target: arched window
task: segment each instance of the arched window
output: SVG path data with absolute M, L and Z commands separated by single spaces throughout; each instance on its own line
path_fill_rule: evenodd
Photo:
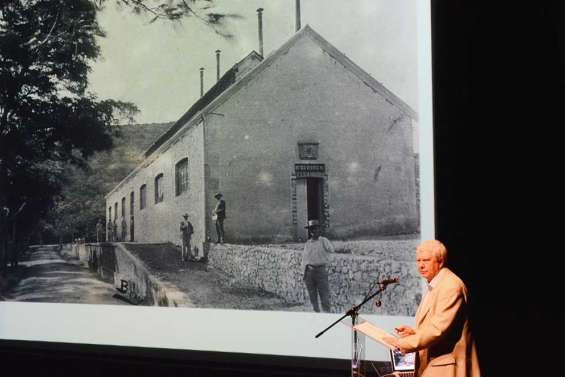
M 155 188 L 154 193 L 155 191 L 155 203 L 159 203 L 163 201 L 164 199 L 164 194 L 163 189 L 164 189 L 163 185 L 163 181 L 164 177 L 162 173 L 155 177 Z
M 126 213 L 126 199 L 124 196 L 121 200 L 121 213 L 122 217 L 125 217 Z
M 142 209 L 146 208 L 146 186 L 144 183 L 140 188 L 140 194 L 139 192 L 140 202 L 140 210 L 144 210 Z
M 177 163 L 175 167 L 175 191 L 177 196 L 188 190 L 189 183 L 188 172 L 188 158 L 184 158 Z

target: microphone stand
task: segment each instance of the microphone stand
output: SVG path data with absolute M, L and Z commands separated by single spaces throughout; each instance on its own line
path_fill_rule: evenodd
M 376 283 L 380 285 L 379 289 L 375 293 L 371 294 L 369 293 L 374 289 L 375 283 L 371 286 L 368 293 L 362 302 L 358 305 L 354 306 L 333 323 L 323 330 L 314 336 L 317 338 L 324 334 L 324 333 L 350 315 L 352 321 L 353 339 L 353 345 L 352 368 L 352 377 L 358 377 L 358 372 L 357 370 L 359 365 L 358 361 L 358 338 L 357 331 L 353 328 L 357 323 L 358 313 L 360 308 L 367 302 L 377 295 L 383 292 L 386 288 L 388 284 L 382 283 Z

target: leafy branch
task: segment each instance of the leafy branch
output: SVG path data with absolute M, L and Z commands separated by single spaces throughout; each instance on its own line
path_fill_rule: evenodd
M 216 12 L 212 11 L 213 0 L 120 0 L 116 0 L 120 4 L 127 7 L 131 7 L 136 14 L 145 13 L 152 15 L 150 23 L 161 20 L 179 21 L 186 17 L 193 17 L 207 26 L 211 28 L 213 32 L 225 38 L 229 39 L 234 37 L 234 35 L 224 30 L 225 25 L 224 21 L 228 18 L 240 18 L 241 15 Z M 109 0 L 97 0 L 97 4 L 101 6 Z

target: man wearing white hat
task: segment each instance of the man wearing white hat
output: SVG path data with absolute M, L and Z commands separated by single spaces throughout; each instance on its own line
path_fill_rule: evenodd
M 306 227 L 310 236 L 305 245 L 302 260 L 302 269 L 304 273 L 303 279 L 305 283 L 314 311 L 320 312 L 318 297 L 319 295 L 323 312 L 330 312 L 329 287 L 327 266 L 330 262 L 330 254 L 335 252 L 334 248 L 330 241 L 326 238 L 321 236 L 321 228 L 318 220 L 309 220 Z

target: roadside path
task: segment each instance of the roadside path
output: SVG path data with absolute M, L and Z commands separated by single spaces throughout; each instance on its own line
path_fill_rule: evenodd
M 61 303 L 102 304 L 121 305 L 129 305 L 123 301 L 114 297 L 115 289 L 111 284 L 99 280 L 95 274 L 80 266 L 80 261 L 63 260 L 57 251 L 57 246 L 45 245 L 32 248 L 23 255 L 19 265 L 25 268 L 22 274 L 22 280 L 8 292 L 6 299 L 10 301 Z

